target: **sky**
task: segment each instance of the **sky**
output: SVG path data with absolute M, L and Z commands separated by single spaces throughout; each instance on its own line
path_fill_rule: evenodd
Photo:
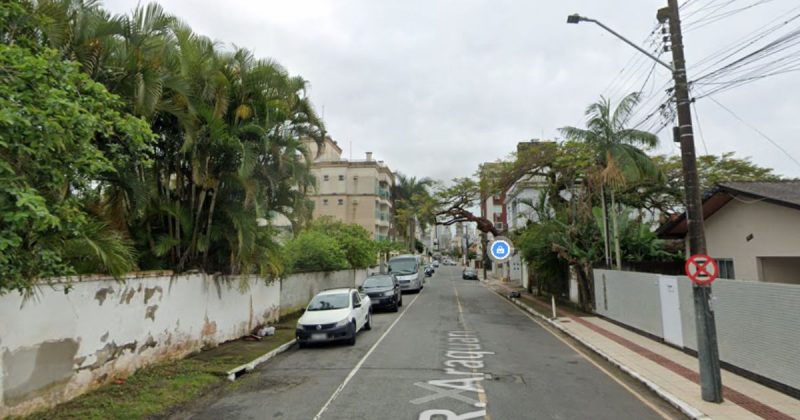
M 519 142 L 536 138 L 559 139 L 559 126 L 584 126 L 584 109 L 603 95 L 616 102 L 626 93 L 643 90 L 642 108 L 630 119 L 635 126 L 658 106 L 671 79 L 668 70 L 657 66 L 649 78 L 653 62 L 593 24 L 567 25 L 566 15 L 577 12 L 600 21 L 646 48 L 660 49 L 662 34 L 651 32 L 657 27 L 656 12 L 667 0 L 567 0 L 553 1 L 489 0 L 302 0 L 284 1 L 230 0 L 161 0 L 162 6 L 198 32 L 222 43 L 252 49 L 258 57 L 271 58 L 310 82 L 310 96 L 332 136 L 344 150 L 344 158 L 362 159 L 368 150 L 396 171 L 413 176 L 447 180 L 474 174 L 480 163 L 507 157 Z M 788 177 L 800 177 L 800 142 L 800 72 L 789 72 L 698 99 L 694 104 L 697 152 L 716 154 L 731 151 Z M 748 34 L 774 20 L 779 23 L 798 13 L 797 0 L 690 0 L 682 8 L 689 79 L 726 65 L 708 59 L 745 43 Z M 653 153 L 678 154 L 669 128 L 660 131 L 661 144 Z M 121 0 L 106 0 L 102 4 L 113 13 L 130 12 L 137 2 Z M 639 128 L 658 130 L 658 113 Z M 717 84 L 697 87 L 695 97 L 714 89 Z M 782 27 L 788 31 L 800 28 L 800 18 Z M 800 47 L 783 51 L 790 58 L 800 56 Z M 670 52 L 660 56 L 669 63 Z M 742 122 L 722 107 L 731 110 Z

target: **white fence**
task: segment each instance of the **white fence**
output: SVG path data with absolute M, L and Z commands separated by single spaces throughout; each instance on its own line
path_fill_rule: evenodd
M 729 364 L 795 390 L 800 389 L 800 358 L 796 357 L 800 344 L 800 285 L 755 282 L 719 279 L 712 284 L 712 306 L 715 312 L 720 359 Z M 600 315 L 659 337 L 676 346 L 696 350 L 697 339 L 695 326 L 692 284 L 685 276 L 667 276 L 655 274 L 606 270 L 594 270 L 595 298 L 596 312 Z
M 215 277 L 199 274 L 172 276 L 168 273 L 153 273 L 131 276 L 121 283 L 106 277 L 85 278 L 72 284 L 72 289 L 66 294 L 63 285 L 42 288 L 36 296 L 26 300 L 16 293 L 0 296 L 0 417 L 20 414 L 68 400 L 117 376 L 124 375 L 153 362 L 178 358 L 201 349 L 244 336 L 260 325 L 276 321 L 280 315 L 301 309 L 316 292 L 325 288 L 361 285 L 368 270 L 345 270 L 331 273 L 302 273 L 271 282 L 255 277 Z

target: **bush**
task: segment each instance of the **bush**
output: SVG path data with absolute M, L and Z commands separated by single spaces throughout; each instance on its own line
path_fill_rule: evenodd
M 308 228 L 312 231 L 319 232 L 333 239 L 344 254 L 349 268 L 353 268 L 357 269 L 370 267 L 376 264 L 378 250 L 376 244 L 372 239 L 370 234 L 366 229 L 359 225 L 342 223 L 326 217 L 317 220 Z
M 313 230 L 308 230 L 301 233 L 295 238 L 287 243 L 285 250 L 287 271 L 292 272 L 327 271 L 332 271 L 350 268 L 346 255 L 344 251 L 333 237 L 328 236 L 319 231 Z

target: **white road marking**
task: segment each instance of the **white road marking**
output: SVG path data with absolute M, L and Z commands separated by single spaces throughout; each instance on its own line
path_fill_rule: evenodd
M 539 325 L 546 331 L 580 355 L 589 362 L 612 379 L 629 392 L 635 397 L 659 415 L 665 419 L 673 419 L 669 416 L 659 408 L 647 400 L 636 391 L 609 372 L 609 371 L 590 358 L 581 350 L 573 345 L 550 329 L 542 322 L 523 310 L 512 302 L 502 296 L 497 292 L 484 284 L 484 286 L 496 296 L 510 305 L 519 311 L 527 317 Z
M 393 322 L 356 365 L 350 372 L 344 380 L 337 388 L 328 400 L 314 417 L 313 420 L 319 420 L 332 403 L 339 395 L 353 377 L 354 377 L 366 360 L 405 314 L 409 311 L 410 308 L 415 302 L 420 295 L 418 293 L 406 307 L 405 305 L 405 309 Z

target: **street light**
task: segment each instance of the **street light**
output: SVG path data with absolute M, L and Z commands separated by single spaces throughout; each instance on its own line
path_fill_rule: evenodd
M 650 58 L 666 68 L 671 72 L 675 69 L 670 65 L 664 62 L 652 54 L 621 35 L 597 20 L 582 16 L 577 13 L 567 16 L 567 24 L 577 24 L 581 22 L 591 22 L 596 24 L 629 45 L 646 55 Z
M 667 64 L 598 21 L 575 14 L 568 16 L 567 23 L 576 24 L 582 21 L 593 22 L 671 71 L 675 83 L 674 92 L 678 123 L 676 134 L 681 145 L 681 149 L 689 240 L 689 249 L 692 255 L 707 254 L 704 232 L 702 208 L 697 171 L 688 85 L 683 47 L 678 0 L 668 0 L 668 7 L 660 9 L 656 15 L 659 22 L 669 21 L 673 66 Z M 720 368 L 714 312 L 711 306 L 711 290 L 709 286 L 694 285 L 693 289 L 701 392 L 703 400 L 718 403 L 723 402 Z

